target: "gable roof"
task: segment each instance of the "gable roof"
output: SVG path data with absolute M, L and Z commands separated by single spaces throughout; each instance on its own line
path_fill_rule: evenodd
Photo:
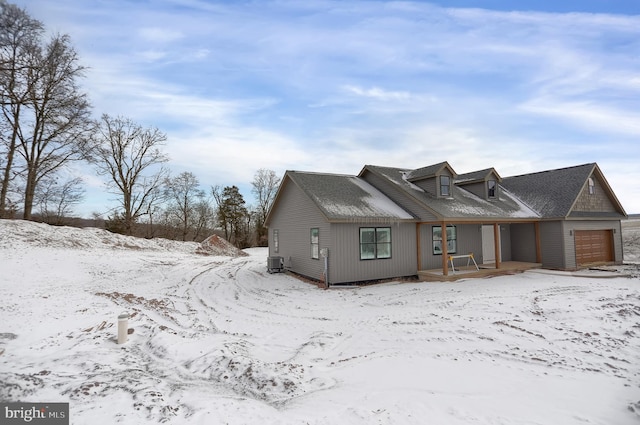
M 447 168 L 454 177 L 457 175 L 453 169 L 446 161 L 440 163 L 424 167 L 418 169 L 412 170 L 408 173 L 406 177 L 408 181 L 413 182 L 424 179 L 434 177 L 444 169 Z
M 467 221 L 497 220 L 526 221 L 544 218 L 593 217 L 598 214 L 602 217 L 616 218 L 627 217 L 625 212 L 596 163 L 591 163 L 570 167 L 503 178 L 492 168 L 456 175 L 448 163 L 444 162 L 415 170 L 402 168 L 365 165 L 358 176 L 294 171 L 287 171 L 266 219 L 267 227 L 283 188 L 289 184 L 295 184 L 317 207 L 327 220 L 332 222 L 359 221 L 363 222 L 380 220 L 389 221 L 454 220 Z M 602 186 L 615 211 L 598 213 L 572 211 L 590 177 L 594 177 Z M 455 184 L 451 185 L 451 197 L 437 197 L 412 182 L 435 176 L 445 168 L 452 172 Z M 465 189 L 466 184 L 483 180 L 494 172 L 497 178 L 501 196 L 488 200 Z M 380 180 L 388 182 L 380 186 L 376 182 Z M 376 188 L 373 184 L 380 187 L 384 192 Z
M 408 177 L 412 175 L 413 170 L 367 165 L 363 169 L 359 176 L 363 176 L 367 172 L 372 172 L 393 183 L 396 189 L 403 192 L 425 209 L 441 219 L 479 220 L 484 219 L 538 219 L 540 215 L 507 190 L 503 190 L 499 199 L 489 201 L 477 196 L 471 192 L 455 185 L 451 185 L 451 196 L 446 198 L 434 196 L 411 182 Z
M 287 171 L 283 180 L 289 179 L 305 193 L 316 205 L 328 221 L 363 220 L 415 221 L 415 217 L 406 211 L 369 183 L 358 177 L 349 175 L 328 174 L 294 171 Z
M 577 199 L 589 178 L 595 173 L 607 191 L 607 195 L 621 214 L 627 216 L 596 163 L 588 163 L 586 164 L 504 178 L 501 185 L 508 190 L 512 192 L 534 209 L 539 212 L 543 218 L 563 218 L 569 216 Z
M 494 168 L 487 168 L 489 169 L 480 170 L 472 172 L 461 174 L 456 177 L 454 181 L 455 184 L 466 184 L 473 183 L 485 180 L 489 175 L 493 173 L 499 182 L 503 180 Z

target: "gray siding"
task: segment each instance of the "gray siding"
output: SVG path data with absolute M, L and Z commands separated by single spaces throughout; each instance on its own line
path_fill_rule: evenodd
M 563 231 L 563 223 L 560 221 L 550 221 L 540 223 L 540 238 L 542 262 L 544 268 L 555 269 L 565 269 L 565 257 Z
M 434 196 L 438 196 L 439 192 L 439 186 L 438 188 L 439 182 L 436 176 L 429 178 L 423 179 L 416 181 L 412 183 L 421 188 L 428 193 Z
M 622 264 L 623 260 L 623 252 L 621 228 L 621 222 L 613 220 L 611 221 L 566 221 L 563 235 L 567 242 L 565 247 L 566 269 L 573 270 L 577 268 L 575 249 L 575 230 L 612 230 L 614 255 L 614 260 L 616 264 Z
M 521 223 L 519 224 L 511 224 L 511 257 L 512 261 L 532 262 L 536 262 L 535 230 L 535 227 L 533 223 Z
M 319 240 L 320 248 L 326 247 L 330 239 L 330 226 L 315 204 L 292 182 L 288 181 L 281 191 L 277 209 L 272 212 L 272 217 L 269 227 L 269 256 L 283 256 L 286 268 L 294 272 L 315 279 L 321 279 L 324 268 L 323 259 L 311 259 L 310 228 L 319 228 Z M 279 230 L 279 253 L 273 253 L 273 230 Z
M 511 231 L 511 225 L 507 224 L 500 224 L 500 235 L 501 253 L 501 257 L 500 261 L 513 261 L 512 254 Z
M 486 190 L 486 182 L 482 181 L 482 182 L 473 183 L 469 184 L 461 185 L 459 187 L 470 192 L 483 199 L 487 199 Z
M 329 260 L 329 275 L 331 284 L 354 282 L 417 275 L 417 254 L 415 230 L 415 223 L 396 223 L 388 224 L 375 222 L 373 223 L 331 223 L 331 234 Z M 360 260 L 360 241 L 359 232 L 361 227 L 391 227 L 392 253 L 390 259 Z
M 478 224 L 456 224 L 457 244 L 457 250 L 456 254 L 466 254 L 473 253 L 475 260 L 479 265 L 482 261 L 482 239 L 481 226 Z M 440 226 L 434 223 L 432 224 L 424 224 L 420 225 L 421 251 L 422 270 L 442 268 L 442 255 L 437 254 L 433 254 L 433 232 L 432 230 L 433 226 Z

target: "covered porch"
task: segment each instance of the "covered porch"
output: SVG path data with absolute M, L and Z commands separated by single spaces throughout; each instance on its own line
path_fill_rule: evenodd
M 416 224 L 418 262 L 418 277 L 424 281 L 453 281 L 463 278 L 477 278 L 518 273 L 534 268 L 542 268 L 539 221 L 535 220 L 502 220 L 491 221 L 485 220 L 448 220 L 436 222 L 422 222 Z
M 433 282 L 449 282 L 461 279 L 476 278 L 482 278 L 520 273 L 528 270 L 542 267 L 542 263 L 533 263 L 517 261 L 500 262 L 500 267 L 496 269 L 495 264 L 479 264 L 478 269 L 473 265 L 456 266 L 455 271 L 448 270 L 446 276 L 442 268 L 423 270 L 418 270 L 418 277 L 420 281 Z

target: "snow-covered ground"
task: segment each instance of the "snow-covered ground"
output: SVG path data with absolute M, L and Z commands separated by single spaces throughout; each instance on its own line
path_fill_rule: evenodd
M 194 253 L 200 244 L 129 238 L 94 229 L 76 229 L 19 221 L 0 220 L 0 401 L 70 402 L 71 424 L 156 423 L 191 424 L 619 424 L 640 423 L 640 279 L 636 265 L 622 268 L 635 277 L 578 277 L 565 273 L 536 273 L 445 283 L 389 283 L 359 288 L 322 290 L 287 275 L 266 273 L 266 249 L 247 249 L 248 256 L 203 256 Z M 640 263 L 640 220 L 625 225 L 625 261 Z M 134 330 L 125 344 L 116 344 L 117 316 L 124 311 L 132 315 L 128 326 Z

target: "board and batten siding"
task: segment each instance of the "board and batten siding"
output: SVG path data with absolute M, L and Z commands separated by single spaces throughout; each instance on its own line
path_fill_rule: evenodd
M 329 275 L 331 284 L 336 284 L 410 276 L 417 275 L 417 252 L 415 230 L 415 223 L 404 223 L 364 222 L 362 223 L 331 223 L 331 236 L 329 256 Z M 360 231 L 361 227 L 389 227 L 391 231 L 391 258 L 360 260 Z
M 306 194 L 292 182 L 288 181 L 281 191 L 278 205 L 272 213 L 272 217 L 269 226 L 269 256 L 280 256 L 284 258 L 285 267 L 295 273 L 315 279 L 321 279 L 324 268 L 323 258 L 311 259 L 311 238 L 310 234 L 311 228 L 319 228 L 319 248 L 327 247 L 330 236 L 330 225 L 315 204 L 310 200 Z M 279 252 L 274 252 L 273 235 L 274 230 L 278 230 L 279 244 Z
M 541 247 L 542 267 L 550 269 L 565 269 L 565 260 L 564 237 L 563 239 L 564 229 L 563 222 L 559 221 L 540 222 L 540 243 Z
M 536 263 L 535 226 L 533 223 L 514 223 L 510 225 L 511 231 L 511 260 L 515 261 Z
M 575 245 L 575 232 L 582 230 L 611 230 L 613 240 L 614 262 L 621 265 L 623 261 L 623 250 L 621 234 L 621 221 L 572 221 L 570 220 L 565 222 L 563 231 L 564 237 L 568 242 L 565 247 L 566 269 L 573 270 L 577 268 Z
M 502 262 L 512 261 L 512 247 L 511 228 L 511 224 L 500 224 L 500 241 L 501 249 L 500 253 Z
M 457 246 L 457 251 L 455 255 L 469 254 L 473 252 L 475 260 L 479 265 L 482 261 L 482 227 L 478 224 L 453 224 L 456 228 Z M 442 255 L 438 254 L 433 254 L 433 232 L 432 227 L 441 225 L 437 223 L 424 223 L 420 225 L 421 262 L 422 264 L 422 269 L 426 270 L 442 268 Z

